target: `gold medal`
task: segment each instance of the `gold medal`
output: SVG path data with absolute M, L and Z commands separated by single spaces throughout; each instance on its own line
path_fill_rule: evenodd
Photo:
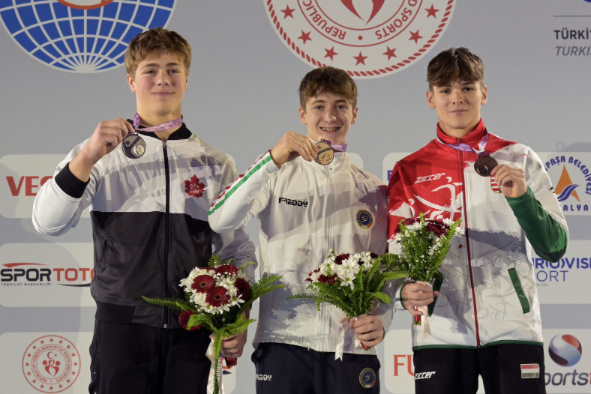
M 325 165 L 330 164 L 334 158 L 334 151 L 330 144 L 323 141 L 316 143 L 316 145 L 319 149 L 317 156 L 315 160 L 318 164 Z

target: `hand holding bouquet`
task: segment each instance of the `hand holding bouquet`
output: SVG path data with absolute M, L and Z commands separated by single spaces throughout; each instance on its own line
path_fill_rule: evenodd
M 328 256 L 319 268 L 310 273 L 306 281 L 311 282 L 308 286 L 312 293 L 297 294 L 288 298 L 295 299 L 314 299 L 319 310 L 322 301 L 331 304 L 343 311 L 347 319 L 363 315 L 371 314 L 376 304 L 376 300 L 387 304 L 391 303 L 390 297 L 382 291 L 387 281 L 407 276 L 407 272 L 394 270 L 392 265 L 386 264 L 381 257 L 366 251 L 360 253 L 335 255 L 332 249 Z M 334 359 L 342 357 L 343 346 L 338 346 Z M 341 345 L 344 343 L 344 330 L 340 330 Z
M 450 247 L 451 240 L 454 235 L 459 235 L 463 232 L 459 227 L 460 219 L 454 222 L 448 219 L 438 220 L 426 220 L 421 212 L 419 218 L 406 219 L 400 222 L 396 229 L 393 237 L 388 241 L 390 245 L 390 253 L 383 257 L 389 260 L 397 269 L 408 272 L 408 280 L 414 282 L 421 281 L 431 283 L 435 280 L 443 280 L 443 275 L 438 271 Z M 415 325 L 421 325 L 421 316 L 414 316 Z
M 264 294 L 284 285 L 272 285 L 280 276 L 268 276 L 251 285 L 247 280 L 241 269 L 230 264 L 231 260 L 222 263 L 217 255 L 211 258 L 207 268 L 194 268 L 187 278 L 182 279 L 179 286 L 184 289 L 185 299 L 164 299 L 143 297 L 147 302 L 157 305 L 164 306 L 182 311 L 178 321 L 184 329 L 191 331 L 204 327 L 214 333 L 215 337 L 213 341 L 214 369 L 214 385 L 213 392 L 217 394 L 220 389 L 219 379 L 221 375 L 220 366 L 220 356 L 223 339 L 244 332 L 254 320 L 245 318 L 244 314 L 255 300 Z M 236 359 L 228 359 L 226 365 L 235 365 Z

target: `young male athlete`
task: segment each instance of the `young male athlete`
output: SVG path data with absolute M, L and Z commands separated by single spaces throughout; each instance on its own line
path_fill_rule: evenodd
M 338 254 L 371 251 L 378 254 L 385 254 L 387 235 L 387 199 L 385 187 L 378 178 L 352 164 L 346 150 L 346 140 L 350 127 L 357 119 L 357 86 L 345 71 L 330 67 L 313 69 L 302 80 L 300 86 L 300 120 L 307 130 L 306 135 L 290 132 L 284 134 L 274 147 L 265 153 L 216 200 L 209 213 L 210 226 L 218 231 L 234 230 L 243 226 L 253 217 L 257 217 L 261 225 L 260 240 L 260 275 L 281 275 L 285 290 L 272 292 L 262 297 L 252 359 L 256 366 L 257 378 L 257 393 L 379 393 L 379 364 L 374 348 L 383 340 L 385 328 L 391 323 L 392 308 L 381 303 L 371 315 L 359 317 L 346 322 L 344 314 L 331 305 L 322 303 L 318 312 L 314 301 L 287 298 L 291 295 L 306 292 L 308 274 L 320 266 L 331 250 Z M 370 350 L 355 346 L 355 337 Z M 339 329 L 344 321 L 343 338 L 339 338 Z M 345 354 L 339 359 L 339 346 Z
M 542 162 L 532 149 L 524 145 L 503 139 L 489 132 L 481 118 L 481 106 L 487 103 L 488 93 L 484 81 L 484 68 L 480 58 L 465 48 L 453 48 L 442 52 L 429 62 L 427 76 L 429 88 L 426 95 L 429 107 L 436 110 L 438 117 L 436 137 L 424 147 L 395 164 L 389 183 L 390 235 L 394 234 L 397 224 L 405 218 L 414 218 L 423 212 L 426 218 L 460 220 L 465 233 L 461 238 L 455 237 L 440 270 L 444 276 L 443 282 L 434 284 L 434 289 L 439 291 L 432 314 L 428 318 L 431 334 L 425 335 L 420 327 L 413 327 L 413 341 L 416 394 L 448 394 L 477 393 L 478 375 L 482 377 L 486 393 L 545 393 L 542 328 L 531 249 L 547 261 L 556 261 L 565 253 L 568 235 L 567 225 Z M 419 298 L 433 295 L 424 283 L 403 286 L 401 294 L 404 305 L 413 315 L 420 314 L 414 308 L 425 304 Z
M 213 232 L 208 223 L 207 213 L 210 205 L 224 187 L 236 177 L 236 170 L 227 155 L 215 149 L 190 132 L 182 120 L 181 105 L 187 87 L 191 56 L 189 43 L 177 33 L 159 27 L 140 34 L 131 41 L 125 59 L 129 87 L 136 97 L 136 114 L 133 120 L 112 119 L 101 122 L 89 139 L 79 145 L 59 164 L 54 178 L 46 183 L 37 195 L 33 210 L 33 223 L 39 233 L 59 235 L 76 226 L 83 210 L 90 206 L 95 252 L 95 261 L 91 292 L 97 306 L 94 336 L 90 349 L 92 379 L 89 392 L 99 394 L 206 392 L 210 363 L 205 354 L 210 340 L 205 330 L 189 332 L 179 327 L 177 312 L 145 303 L 141 296 L 167 298 L 183 297 L 179 282 L 196 266 L 206 266 L 212 254 L 217 253 L 223 259 L 234 258 L 237 265 L 254 260 L 254 248 L 243 230 L 221 234 Z M 224 341 L 224 356 L 239 357 L 246 340 L 246 333 Z

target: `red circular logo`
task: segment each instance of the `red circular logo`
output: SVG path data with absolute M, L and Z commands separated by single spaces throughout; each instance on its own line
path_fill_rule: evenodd
M 315 67 L 330 65 L 347 70 L 351 76 L 361 78 L 374 78 L 391 74 L 410 66 L 431 49 L 442 35 L 451 18 L 455 4 L 454 0 L 437 1 L 431 0 L 265 0 L 268 16 L 277 33 L 286 45 L 298 58 Z
M 77 9 L 93 9 L 102 7 L 112 2 L 114 0 L 57 0 L 61 3 L 69 7 Z
M 30 344 L 23 355 L 22 366 L 23 373 L 28 383 L 37 390 L 44 393 L 58 393 L 64 391 L 74 384 L 80 373 L 81 362 L 79 353 L 75 346 L 67 339 L 63 337 L 54 335 L 49 335 L 38 338 Z

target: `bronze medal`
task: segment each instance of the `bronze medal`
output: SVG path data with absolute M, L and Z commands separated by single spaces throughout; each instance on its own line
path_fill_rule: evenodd
M 323 141 L 316 143 L 316 145 L 319 149 L 317 156 L 315 160 L 318 164 L 325 165 L 330 164 L 334 158 L 334 151 L 330 144 Z
M 139 158 L 145 154 L 146 148 L 146 144 L 144 140 L 136 133 L 130 134 L 126 136 L 121 144 L 124 154 L 131 159 L 135 159 Z
M 474 166 L 475 171 L 480 175 L 484 177 L 490 176 L 492 169 L 498 165 L 498 162 L 486 152 L 478 153 L 478 159 L 475 161 Z

